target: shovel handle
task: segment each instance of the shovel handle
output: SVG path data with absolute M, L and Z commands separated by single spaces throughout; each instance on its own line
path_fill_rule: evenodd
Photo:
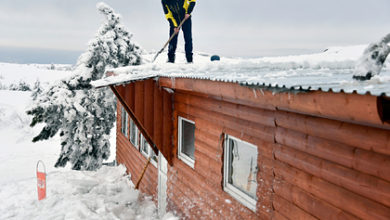
M 163 48 L 159 51 L 158 52 L 155 56 L 152 62 L 153 63 L 159 55 L 160 54 L 161 54 L 172 39 L 176 36 L 178 32 L 174 32 L 169 39 L 164 45 Z M 184 23 L 189 17 L 187 17 L 183 19 L 177 28 L 179 28 L 180 29 Z

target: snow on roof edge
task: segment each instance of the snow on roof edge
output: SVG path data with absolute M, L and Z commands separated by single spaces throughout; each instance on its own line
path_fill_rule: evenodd
M 119 85 L 131 83 L 131 82 L 145 80 L 151 78 L 158 77 L 158 75 L 154 74 L 149 74 L 137 75 L 135 73 L 133 77 L 129 77 L 126 75 L 112 75 L 108 77 L 99 80 L 93 81 L 92 80 L 91 85 L 95 88 L 100 88 L 115 85 Z
M 122 74 L 120 75 L 111 75 L 103 79 L 91 82 L 92 86 L 95 88 L 100 88 L 110 86 L 121 85 L 125 85 L 137 81 L 141 81 L 146 80 L 152 78 L 166 77 L 167 78 L 178 78 L 199 80 L 203 80 L 216 81 L 228 83 L 234 83 L 239 85 L 248 87 L 253 88 L 269 90 L 275 93 L 280 93 L 285 92 L 297 94 L 298 93 L 303 93 L 313 91 L 319 91 L 336 93 L 357 94 L 363 95 L 382 96 L 390 97 L 390 93 L 382 92 L 374 92 L 362 90 L 362 91 L 354 89 L 352 90 L 346 90 L 341 88 L 337 88 L 316 86 L 307 86 L 301 85 L 289 86 L 282 84 L 269 84 L 258 82 L 257 83 L 251 82 L 245 82 L 237 80 L 231 80 L 214 78 L 203 76 L 185 76 L 175 75 L 175 76 L 167 74 L 168 75 L 160 74 Z

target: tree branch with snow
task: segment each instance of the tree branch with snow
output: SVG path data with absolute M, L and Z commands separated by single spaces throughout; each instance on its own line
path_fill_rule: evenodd
M 34 105 L 27 113 L 33 116 L 31 127 L 41 123 L 46 124 L 41 131 L 33 140 L 33 142 L 48 139 L 59 133 L 61 137 L 61 153 L 55 167 L 63 167 L 69 162 L 74 170 L 95 170 L 102 166 L 103 159 L 108 159 L 110 146 L 109 139 L 110 132 L 114 125 L 116 108 L 114 96 L 108 88 L 98 89 L 92 89 L 91 82 L 102 78 L 106 69 L 132 65 L 137 65 L 141 64 L 141 48 L 131 40 L 132 36 L 121 23 L 120 19 L 120 15 L 115 13 L 113 9 L 104 3 L 97 3 L 98 10 L 105 16 L 106 20 L 99 29 L 97 35 L 89 44 L 88 50 L 79 57 L 76 68 L 72 76 L 54 84 L 47 89 L 43 91 L 35 98 Z
M 385 61 L 387 57 L 390 52 L 390 47 L 388 44 L 390 41 L 390 33 L 382 38 L 379 42 L 370 44 L 365 50 L 362 56 L 359 60 L 356 66 L 354 76 L 353 74 L 353 79 L 364 81 L 365 80 L 370 80 L 374 76 L 379 74 L 383 67 Z

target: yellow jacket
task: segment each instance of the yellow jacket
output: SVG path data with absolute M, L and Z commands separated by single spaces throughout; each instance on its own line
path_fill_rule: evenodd
M 162 0 L 162 4 L 165 15 L 171 26 L 177 27 L 181 22 L 184 18 L 185 14 L 191 14 L 195 6 L 195 4 L 196 0 Z

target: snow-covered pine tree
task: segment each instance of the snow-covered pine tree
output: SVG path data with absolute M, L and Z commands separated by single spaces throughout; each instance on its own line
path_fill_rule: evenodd
M 18 84 L 12 84 L 9 86 L 9 90 L 18 91 L 31 91 L 31 89 L 29 85 L 30 84 L 28 84 L 25 82 L 21 80 Z
M 90 42 L 88 50 L 80 56 L 74 73 L 70 78 L 60 81 L 43 92 L 35 101 L 35 106 L 27 113 L 33 116 L 31 127 L 39 123 L 45 123 L 45 127 L 41 130 L 40 134 L 33 139 L 33 142 L 50 138 L 59 132 L 61 137 L 61 153 L 55 167 L 64 166 L 69 162 L 74 170 L 95 170 L 101 167 L 103 160 L 108 158 L 110 153 L 109 133 L 115 122 L 115 106 L 114 97 L 111 91 L 107 88 L 99 89 L 92 89 L 90 82 L 102 78 L 106 68 L 114 68 L 124 66 L 141 64 L 141 51 L 140 47 L 131 41 L 132 36 L 120 22 L 120 15 L 115 13 L 112 8 L 103 3 L 98 3 L 97 8 L 106 17 L 106 22 L 101 26 L 95 39 Z
M 382 68 L 387 57 L 390 52 L 390 46 L 387 44 L 390 43 L 390 32 L 378 42 L 370 44 L 364 51 L 362 56 L 359 60 L 356 66 L 354 76 L 353 74 L 353 79 L 364 81 L 362 80 L 370 80 L 374 75 L 379 75 Z
M 39 94 L 43 93 L 42 92 L 41 84 L 39 80 L 37 80 L 34 84 L 34 86 L 32 90 L 32 94 L 31 95 L 33 100 L 36 100 Z

